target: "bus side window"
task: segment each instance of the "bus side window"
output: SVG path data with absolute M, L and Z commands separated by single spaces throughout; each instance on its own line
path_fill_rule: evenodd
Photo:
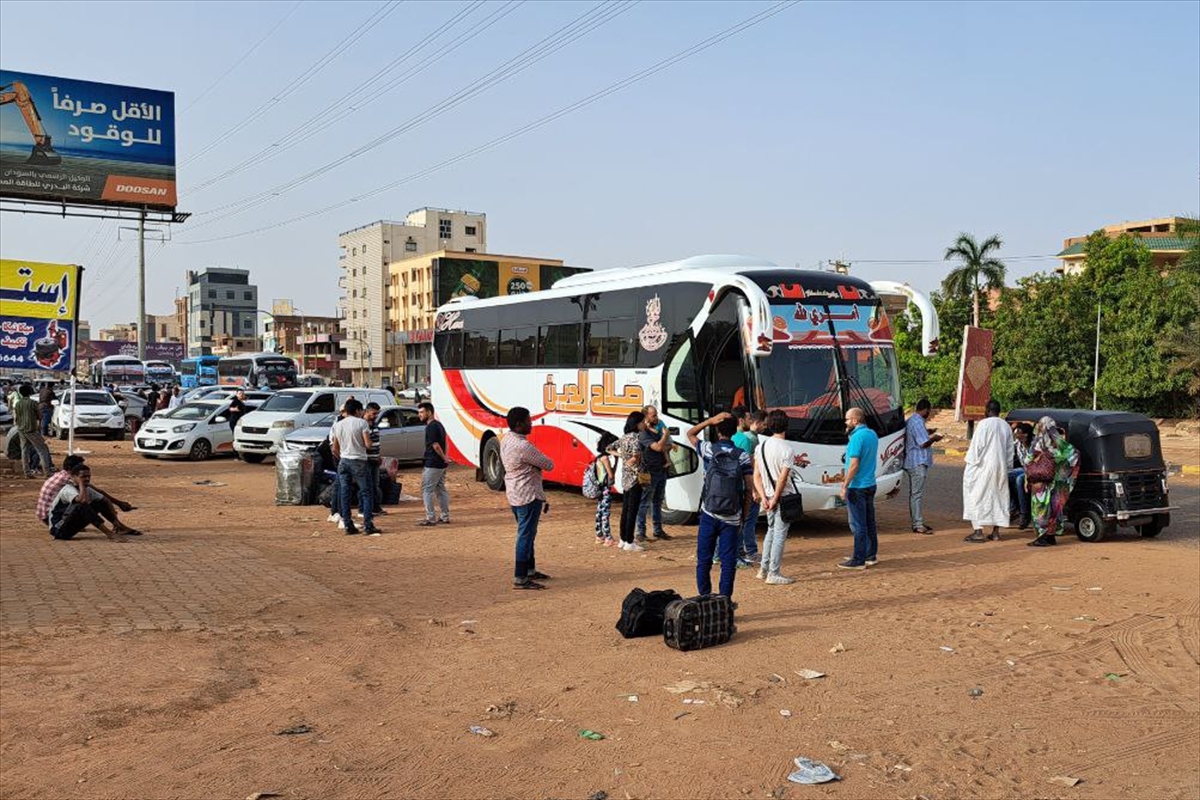
M 693 356 L 693 344 L 692 337 L 681 337 L 676 347 L 668 356 L 663 370 L 664 382 L 664 412 L 684 419 L 697 424 L 705 418 Z
M 464 333 L 464 366 L 468 368 L 486 368 L 495 366 L 497 359 L 497 331 L 469 331 Z
M 542 326 L 539 338 L 537 363 L 544 366 L 577 368 L 583 363 L 580 342 L 582 326 L 578 323 L 567 323 Z
M 437 342 L 439 346 L 439 358 L 443 368 L 457 369 L 463 367 L 463 332 L 456 330 L 438 334 Z

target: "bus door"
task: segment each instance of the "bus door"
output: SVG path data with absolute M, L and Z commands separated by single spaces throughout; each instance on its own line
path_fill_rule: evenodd
M 739 293 L 729 292 L 718 303 L 695 338 L 695 353 L 705 417 L 730 410 L 736 406 L 756 407 L 754 387 L 750 378 L 752 372 L 743 330 L 745 320 L 749 319 L 750 311 L 747 301 Z

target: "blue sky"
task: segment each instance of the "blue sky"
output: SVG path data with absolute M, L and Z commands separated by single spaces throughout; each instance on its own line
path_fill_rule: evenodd
M 271 144 L 347 94 L 465 7 L 465 2 L 404 2 L 290 96 L 271 100 L 379 9 L 381 2 L 27 3 L 6 0 L 0 7 L 0 52 L 3 68 L 175 91 L 181 210 L 197 213 L 166 245 L 149 244 L 148 311 L 168 314 L 185 270 L 214 264 L 250 268 L 264 302 L 288 296 L 309 315 L 335 311 L 338 232 L 426 205 L 487 212 L 491 252 L 562 258 L 571 264 L 608 268 L 711 252 L 750 253 L 807 269 L 826 259 L 849 258 L 858 277 L 903 279 L 926 291 L 935 287 L 947 268 L 936 261 L 959 231 L 1002 235 L 1008 258 L 1054 254 L 1064 239 L 1116 221 L 1200 212 L 1200 3 L 801 3 L 693 58 L 481 155 L 322 215 L 250 236 L 196 243 L 260 228 L 342 201 L 436 165 L 597 91 L 771 6 L 767 3 L 640 3 L 508 81 L 271 201 L 209 225 L 214 209 L 286 183 L 406 122 L 594 7 L 595 3 L 521 3 L 469 42 L 399 86 L 339 118 L 297 146 L 200 191 L 189 190 Z M 118 223 L 45 218 L 0 214 L 0 250 L 5 256 L 88 265 L 83 313 L 96 327 L 135 318 L 136 245 Z M 446 42 L 502 7 L 498 2 L 481 6 L 439 41 Z M 1056 262 L 1024 258 L 1010 261 L 1010 281 Z M 259 118 L 200 157 L 197 152 L 262 108 Z M 47 40 L 48 20 L 64 37 Z

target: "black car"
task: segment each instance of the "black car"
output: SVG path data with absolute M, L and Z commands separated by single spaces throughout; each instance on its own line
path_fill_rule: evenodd
M 1132 412 L 1059 409 L 1017 409 L 1006 415 L 1009 423 L 1024 422 L 1035 425 L 1044 416 L 1053 418 L 1080 455 L 1079 475 L 1068 501 L 1066 515 L 1080 539 L 1094 543 L 1115 532 L 1118 527 L 1135 526 L 1143 538 L 1156 536 L 1171 523 L 1167 476 L 1157 425 L 1147 417 Z

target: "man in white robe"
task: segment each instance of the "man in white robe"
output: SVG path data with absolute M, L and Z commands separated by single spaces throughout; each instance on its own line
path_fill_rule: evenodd
M 994 398 L 986 404 L 986 418 L 977 425 L 966 456 L 963 480 L 963 519 L 971 521 L 973 532 L 963 540 L 974 543 L 1000 539 L 999 527 L 1008 527 L 1010 523 L 1008 474 L 1013 452 L 1013 436 L 1010 426 L 1000 418 L 1000 405 Z M 991 526 L 991 532 L 986 538 L 983 532 L 984 526 Z

